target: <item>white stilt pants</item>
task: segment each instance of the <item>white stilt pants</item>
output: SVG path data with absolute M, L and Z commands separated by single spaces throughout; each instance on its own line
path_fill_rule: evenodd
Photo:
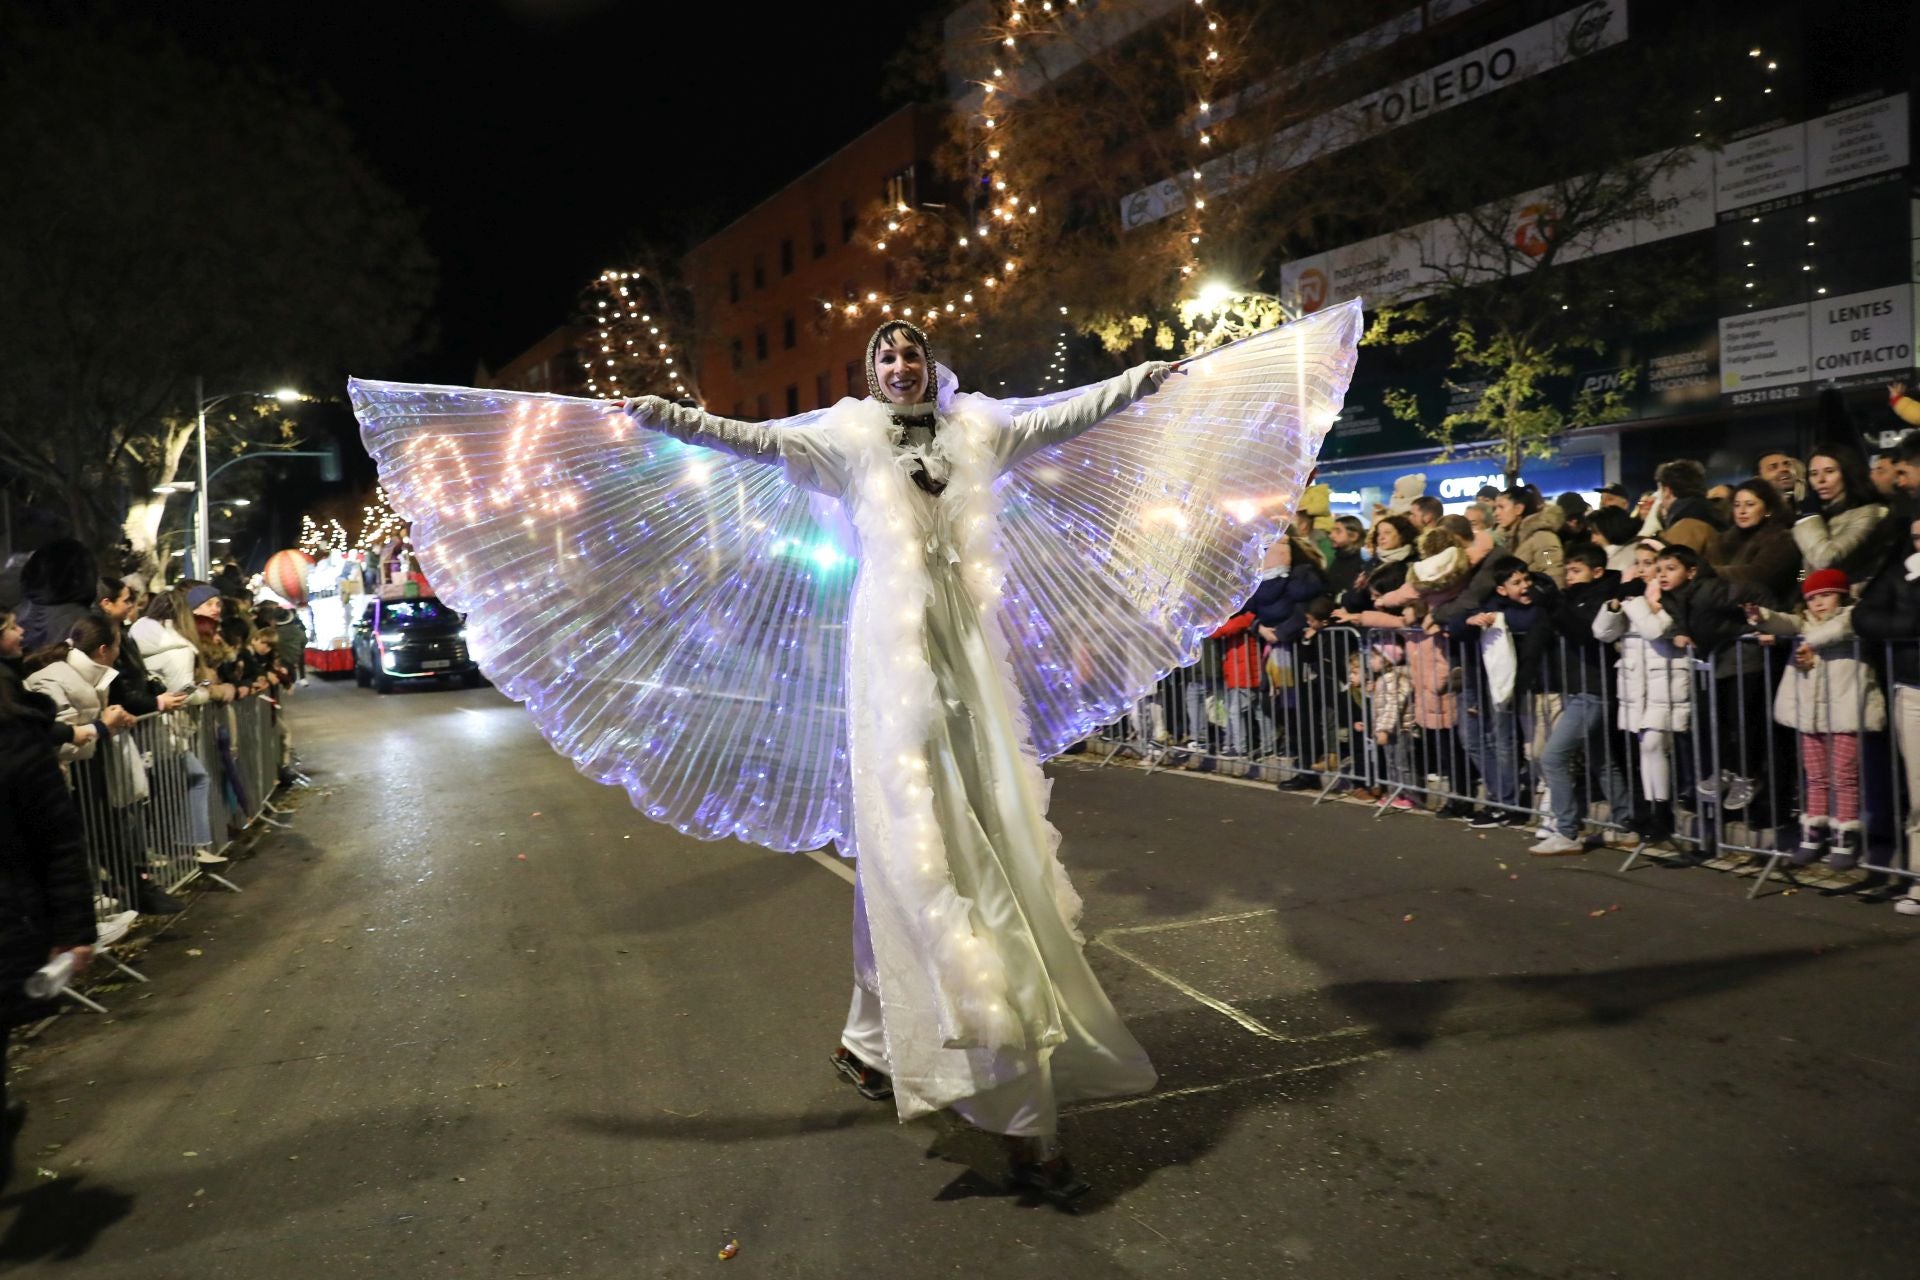
M 1049 1047 L 1020 1077 L 954 1103 L 952 1109 L 971 1125 L 986 1132 L 1023 1137 L 1051 1136 L 1057 1130 L 1057 1108 L 1052 1082 Z M 842 1046 L 868 1066 L 891 1075 L 880 998 L 869 986 L 874 970 L 864 910 L 864 897 L 856 875 L 854 926 L 855 980 L 847 1022 L 841 1038 Z

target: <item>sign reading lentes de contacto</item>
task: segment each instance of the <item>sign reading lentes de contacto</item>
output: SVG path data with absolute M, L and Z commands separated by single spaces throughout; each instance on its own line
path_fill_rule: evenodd
M 1810 317 L 1813 378 L 1822 382 L 1881 372 L 1905 370 L 1913 365 L 1913 286 L 1904 284 L 1814 303 Z

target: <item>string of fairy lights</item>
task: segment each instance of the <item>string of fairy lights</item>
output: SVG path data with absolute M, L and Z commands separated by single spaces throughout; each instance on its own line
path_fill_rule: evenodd
M 1042 205 L 1021 165 L 1021 70 L 1048 42 L 1075 39 L 1092 5 L 1075 0 L 998 0 L 981 39 L 993 52 L 979 80 L 977 106 L 965 122 L 973 188 L 988 194 L 984 202 L 952 209 L 895 198 L 868 211 L 860 238 L 882 257 L 909 259 L 917 249 L 931 262 L 931 284 L 919 285 L 911 271 L 900 273 L 909 283 L 895 290 L 870 289 L 843 300 L 821 299 L 822 319 L 856 323 L 900 317 L 931 331 L 941 325 L 975 326 L 1013 294 L 1023 278 L 1023 260 L 1041 227 Z M 607 269 L 589 285 L 582 303 L 584 335 L 579 348 L 587 393 L 611 398 L 652 392 L 698 403 L 702 400 L 686 346 L 675 338 L 658 280 L 642 270 Z M 1240 71 L 1243 61 L 1214 0 L 1192 0 L 1193 16 L 1169 36 L 1190 103 L 1173 135 L 1187 140 L 1192 188 L 1182 220 L 1168 220 L 1167 229 L 1185 238 L 1177 269 L 1183 282 L 1199 273 L 1207 208 L 1201 165 L 1222 141 L 1225 125 L 1212 117 L 1221 87 Z M 1065 386 L 1068 321 L 1064 320 L 1046 382 Z
M 611 398 L 635 395 L 654 390 L 679 398 L 699 398 L 685 349 L 670 333 L 659 288 L 644 271 L 610 269 L 602 272 L 586 290 L 591 307 L 586 308 L 592 333 L 580 351 L 588 392 Z
M 338 518 L 329 518 L 323 527 L 310 516 L 303 513 L 297 547 L 303 552 L 320 560 L 331 554 L 374 553 L 398 539 L 405 539 L 408 531 L 407 522 L 393 511 L 384 486 L 378 486 L 372 500 L 363 506 L 357 533 L 351 534 Z
M 1021 258 L 1038 225 L 1041 205 L 1020 171 L 1020 64 L 1048 40 L 1073 39 L 1089 8 L 1076 0 L 1005 0 L 983 34 L 996 46 L 993 62 L 975 83 L 979 104 L 968 122 L 973 188 L 988 193 L 985 207 L 959 211 L 972 215 L 962 222 L 946 211 L 914 207 L 899 200 L 870 214 L 865 235 L 877 255 L 912 247 L 949 251 L 954 267 L 940 292 L 919 297 L 873 291 L 841 303 L 823 299 L 823 310 L 851 320 L 899 315 L 929 328 L 946 321 L 977 323 L 1010 296 L 1022 277 Z M 1228 24 L 1211 0 L 1193 0 L 1194 20 L 1175 35 L 1172 43 L 1191 106 L 1178 123 L 1180 136 L 1191 139 L 1188 171 L 1192 192 L 1176 230 L 1186 241 L 1178 267 L 1183 281 L 1199 274 L 1208 204 L 1201 165 L 1223 141 L 1227 125 L 1213 117 L 1221 87 L 1240 72 L 1242 61 Z

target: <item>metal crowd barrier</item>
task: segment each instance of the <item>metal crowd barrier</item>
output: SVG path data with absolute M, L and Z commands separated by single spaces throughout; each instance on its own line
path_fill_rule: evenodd
M 1645 665 L 1625 690 L 1620 646 L 1610 646 L 1595 673 L 1501 698 L 1480 644 L 1422 630 L 1328 626 L 1293 643 L 1260 646 L 1258 684 L 1250 685 L 1244 659 L 1229 682 L 1223 660 L 1228 642 L 1208 642 L 1196 664 L 1171 674 L 1126 717 L 1096 736 L 1103 763 L 1131 756 L 1149 770 L 1180 768 L 1278 784 L 1325 800 L 1341 795 L 1371 802 L 1378 818 L 1398 809 L 1509 814 L 1514 824 L 1556 830 L 1553 779 L 1579 831 L 1559 834 L 1628 848 L 1627 871 L 1657 842 L 1699 860 L 1741 855 L 1760 869 L 1748 896 L 1792 872 L 1812 773 L 1859 792 L 1860 870 L 1912 880 L 1920 862 L 1920 686 L 1893 684 L 1897 649 L 1920 643 L 1853 641 L 1815 664 L 1815 670 L 1858 672 L 1860 679 L 1781 684 L 1798 644 L 1794 637 L 1745 637 L 1718 654 L 1649 647 L 1637 656 Z M 1804 702 L 1849 702 L 1858 733 L 1801 734 L 1778 718 L 1819 726 Z M 1542 658 L 1563 672 L 1581 671 L 1567 637 L 1554 637 Z
M 91 757 L 68 765 L 68 779 L 79 808 L 96 889 L 96 916 L 103 921 L 139 907 L 144 882 L 171 894 L 200 877 L 237 891 L 233 883 L 197 860 L 199 850 L 220 853 L 257 820 L 272 822 L 269 798 L 278 783 L 286 738 L 277 709 L 269 699 L 257 696 L 232 703 L 214 703 L 141 717 L 133 729 L 99 741 Z

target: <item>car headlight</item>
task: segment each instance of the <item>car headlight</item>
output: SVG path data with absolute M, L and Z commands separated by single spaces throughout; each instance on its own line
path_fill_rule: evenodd
M 391 647 L 401 644 L 404 639 L 404 631 L 379 632 L 379 639 L 382 645 Z

